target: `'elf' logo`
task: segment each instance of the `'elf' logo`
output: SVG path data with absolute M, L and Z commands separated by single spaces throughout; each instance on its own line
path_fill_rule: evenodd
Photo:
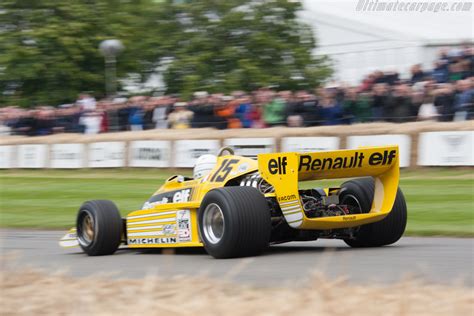
M 287 158 L 288 157 L 278 157 L 278 159 L 270 159 L 268 163 L 268 168 L 269 172 L 273 175 L 278 173 L 279 174 L 286 174 Z
M 185 202 L 189 201 L 191 189 L 183 189 L 185 190 L 181 190 L 173 194 L 173 203 L 184 202 Z

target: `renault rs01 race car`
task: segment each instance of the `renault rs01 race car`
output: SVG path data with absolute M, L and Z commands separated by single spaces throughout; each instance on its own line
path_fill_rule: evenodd
M 341 239 L 351 247 L 369 247 L 389 245 L 395 242 L 404 234 L 407 218 L 407 211 L 404 197 L 399 187 L 399 154 L 397 145 L 354 149 L 305 153 L 286 152 L 261 154 L 255 159 L 233 155 L 232 149 L 224 148 L 212 159 L 206 159 L 195 166 L 195 177 L 173 176 L 146 201 L 141 209 L 130 213 L 123 219 L 113 202 L 105 200 L 86 201 L 80 208 L 77 215 L 76 224 L 59 242 L 63 247 L 80 246 L 89 256 L 113 254 L 121 244 L 128 248 L 202 247 L 216 259 L 259 255 L 271 244 L 293 241 L 315 240 L 319 238 L 332 238 Z M 297 186 L 301 181 L 361 177 L 344 182 L 340 187 L 301 189 Z

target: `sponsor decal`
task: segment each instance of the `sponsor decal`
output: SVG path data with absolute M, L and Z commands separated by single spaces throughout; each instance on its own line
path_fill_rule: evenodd
M 97 162 L 99 162 L 111 160 L 119 160 L 123 159 L 123 152 L 117 151 L 109 151 L 105 148 L 98 147 L 96 148 L 92 148 L 90 153 L 90 157 L 91 157 L 90 161 Z
M 239 165 L 238 168 L 238 173 L 242 173 L 247 171 L 249 167 L 250 166 L 246 163 L 243 163 Z
M 178 209 L 177 214 L 178 237 L 178 238 L 180 242 L 189 241 L 191 241 L 191 222 L 190 211 L 188 210 L 179 210 Z
M 172 244 L 177 242 L 177 238 L 175 237 L 167 237 L 163 238 L 129 238 L 128 240 L 128 244 L 132 245 L 141 244 Z
M 314 158 L 309 155 L 301 155 L 299 163 L 299 171 L 317 171 L 341 169 L 361 168 L 366 158 L 369 165 L 373 166 L 388 165 L 392 164 L 393 159 L 395 159 L 397 154 L 395 150 L 385 150 L 382 152 L 374 152 L 367 158 L 362 152 L 356 152 L 350 157 L 340 157 L 330 158 L 332 157 L 324 158 Z
M 173 224 L 167 224 L 165 225 L 164 225 L 162 230 L 165 235 L 175 235 L 176 231 L 175 233 L 175 225 Z
M 154 195 L 148 201 L 144 203 L 142 209 L 150 209 L 157 205 L 169 203 L 188 202 L 192 195 L 192 188 L 188 188 L 184 189 L 171 191 Z
M 208 178 L 209 178 L 209 174 L 207 175 L 199 181 L 201 182 L 199 183 L 203 183 L 207 182 Z
M 173 203 L 181 202 L 185 202 L 189 201 L 191 190 L 192 189 L 185 189 L 174 193 L 173 196 L 173 200 L 172 198 Z
M 355 220 L 356 218 L 355 214 L 354 216 L 343 216 L 342 219 L 346 221 Z
M 443 139 L 449 149 L 446 154 L 444 158 L 445 162 L 450 163 L 463 162 L 464 158 L 463 156 L 458 153 L 462 153 L 461 147 L 463 142 L 466 137 L 466 135 L 443 135 Z
M 268 169 L 270 173 L 270 174 L 274 175 L 277 174 L 286 174 L 287 158 L 288 157 L 278 157 L 278 159 L 270 159 L 268 163 Z
M 52 151 L 52 159 L 59 160 L 74 160 L 81 159 L 81 153 L 79 152 L 70 152 L 57 149 Z
M 252 145 L 248 144 L 250 145 L 234 145 L 232 146 L 235 152 L 242 156 L 247 157 L 253 158 L 257 157 L 258 154 L 268 152 L 267 148 L 271 150 L 272 146 L 264 145 L 265 144 L 260 145 L 256 144 L 257 145 Z
M 212 153 L 212 149 L 208 148 L 192 148 L 190 152 L 190 154 L 191 158 L 196 159 L 205 154 L 210 154 Z
M 154 206 L 162 204 L 168 203 L 168 198 L 164 197 L 163 198 L 163 199 L 159 201 L 151 202 L 148 201 L 144 203 L 143 207 L 142 205 L 142 210 L 145 210 L 154 208 Z
M 75 232 L 71 233 L 69 233 L 64 236 L 63 239 L 76 239 L 77 237 L 77 233 Z
M 221 164 L 217 171 L 213 174 L 211 180 L 210 178 L 210 182 L 223 182 L 227 177 L 232 170 L 235 164 L 238 163 L 238 159 L 224 159 Z
M 163 158 L 162 148 L 161 148 L 160 148 L 138 147 L 133 153 L 133 157 L 134 159 L 143 160 L 162 160 Z
M 289 195 L 278 197 L 278 201 L 285 201 L 296 200 L 296 195 L 294 194 L 290 195 Z

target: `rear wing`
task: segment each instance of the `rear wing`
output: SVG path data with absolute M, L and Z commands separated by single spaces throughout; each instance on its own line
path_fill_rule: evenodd
M 399 178 L 399 157 L 398 146 L 382 146 L 380 147 L 367 147 L 349 150 L 340 150 L 305 153 L 274 153 L 258 155 L 258 163 L 260 175 L 274 187 L 277 200 L 288 223 L 292 228 L 309 229 L 329 229 L 351 227 L 374 222 L 382 219 L 391 211 L 397 193 Z M 352 215 L 315 218 L 307 218 L 302 207 L 298 190 L 298 181 L 359 177 L 372 176 L 375 180 L 375 191 L 371 209 L 369 213 Z

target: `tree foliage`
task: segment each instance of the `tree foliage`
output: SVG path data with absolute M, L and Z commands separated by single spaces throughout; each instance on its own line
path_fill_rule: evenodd
M 165 60 L 169 61 L 163 73 L 168 93 L 180 93 L 186 96 L 197 90 L 228 92 L 234 90 L 250 90 L 261 86 L 276 85 L 282 89 L 294 89 L 314 87 L 331 73 L 326 60 L 315 58 L 311 53 L 316 44 L 311 29 L 296 18 L 297 11 L 302 8 L 299 2 L 284 0 L 225 0 L 164 1 L 148 0 L 78 0 L 68 1 L 46 0 L 1 0 L 0 6 L 0 104 L 19 104 L 27 106 L 38 104 L 55 104 L 73 101 L 80 91 L 91 91 L 98 96 L 104 95 L 104 60 L 97 48 L 104 39 L 116 38 L 121 40 L 126 48 L 118 57 L 118 77 L 124 77 L 128 73 L 140 73 L 144 81 Z

